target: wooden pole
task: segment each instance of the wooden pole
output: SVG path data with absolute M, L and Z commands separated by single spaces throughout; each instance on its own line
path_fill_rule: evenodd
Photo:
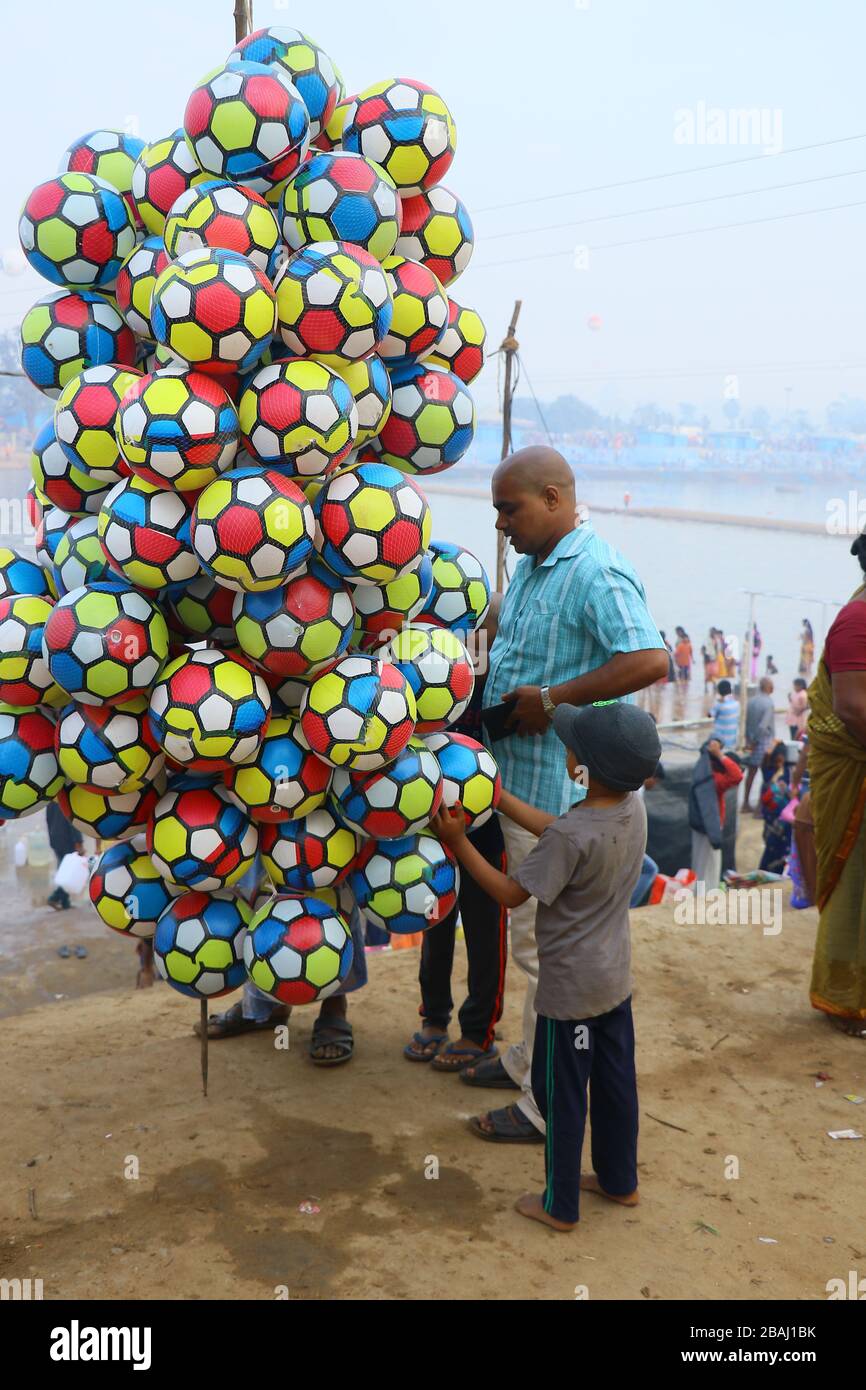
M 201 1056 L 200 1055 L 203 1097 L 207 1097 L 208 1091 L 208 1002 L 202 998 L 200 1008 Z
M 501 458 L 505 458 L 512 452 L 511 426 L 512 414 L 512 377 L 514 360 L 519 349 L 519 344 L 516 338 L 516 328 L 523 301 L 517 300 L 515 304 L 509 328 L 500 350 L 505 354 L 505 370 L 503 404 L 503 426 Z M 497 554 L 496 587 L 498 592 L 503 592 L 505 583 L 505 559 L 507 544 L 504 536 L 500 531 L 497 535 Z
M 252 28 L 252 0 L 235 0 L 234 7 L 235 41 L 237 44 L 246 37 Z

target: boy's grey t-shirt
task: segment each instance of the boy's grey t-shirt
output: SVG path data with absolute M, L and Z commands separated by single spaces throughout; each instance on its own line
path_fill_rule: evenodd
M 646 844 L 646 813 L 641 799 L 633 793 L 618 805 L 599 808 L 581 803 L 551 824 L 512 877 L 537 900 L 536 933 L 539 961 L 539 977 L 535 1005 L 538 1014 L 555 1019 L 579 1020 L 604 1014 L 621 1003 L 631 994 L 629 902 L 641 870 Z

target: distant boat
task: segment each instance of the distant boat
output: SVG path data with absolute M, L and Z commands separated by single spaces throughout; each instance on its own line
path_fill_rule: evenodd
M 799 485 L 779 484 L 774 487 L 774 491 L 781 493 L 800 493 L 804 490 Z

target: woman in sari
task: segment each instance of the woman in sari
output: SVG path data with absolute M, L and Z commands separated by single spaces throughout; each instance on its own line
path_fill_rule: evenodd
M 866 580 L 842 609 L 830 627 L 817 675 L 810 689 L 809 747 L 810 807 L 816 851 L 816 901 L 820 914 L 811 985 L 811 1003 L 834 1019 L 845 1033 L 866 1039 L 866 785 Z M 866 574 L 866 533 L 851 548 Z
M 786 759 L 786 744 L 780 741 L 765 755 L 762 768 L 763 786 L 760 800 L 761 812 L 764 822 L 764 851 L 759 865 L 759 869 L 782 875 L 790 854 L 792 829 L 790 824 L 782 818 L 782 814 L 791 799 L 789 780 L 790 775 Z

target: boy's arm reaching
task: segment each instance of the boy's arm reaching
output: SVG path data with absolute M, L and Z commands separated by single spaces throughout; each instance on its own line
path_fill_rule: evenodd
M 507 817 L 531 833 L 538 837 L 558 818 L 553 815 L 542 811 L 503 789 L 498 806 L 498 810 Z
M 495 901 L 504 907 L 517 907 L 526 902 L 530 896 L 516 881 L 489 864 L 467 838 L 465 818 L 462 808 L 458 806 L 450 811 L 443 806 L 430 824 L 430 829 L 454 854 L 476 883 Z

